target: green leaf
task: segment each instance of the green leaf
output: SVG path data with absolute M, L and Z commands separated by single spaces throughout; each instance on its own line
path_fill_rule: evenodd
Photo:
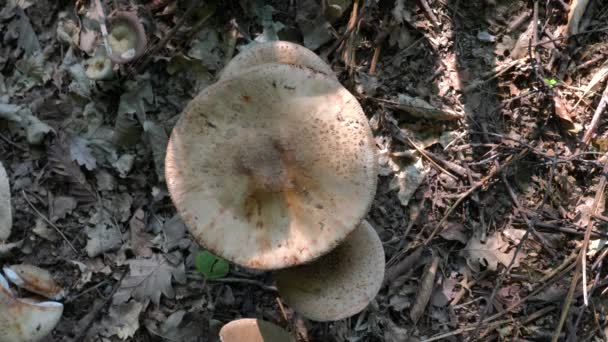
M 229 263 L 225 260 L 214 255 L 207 251 L 201 251 L 196 257 L 195 261 L 195 265 L 197 269 L 205 278 L 210 279 L 215 279 L 224 277 L 228 274 L 229 270 Z
M 551 88 L 553 88 L 556 84 L 557 86 L 558 81 L 556 79 L 552 79 L 546 78 L 544 80 L 545 84 L 546 84 Z

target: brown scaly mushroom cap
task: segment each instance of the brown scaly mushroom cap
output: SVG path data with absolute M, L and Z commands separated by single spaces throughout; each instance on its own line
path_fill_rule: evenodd
M 295 339 L 286 331 L 280 327 L 272 323 L 266 321 L 255 319 L 241 319 L 232 321 L 222 327 L 219 333 L 221 342 L 295 342 Z
M 330 251 L 355 229 L 370 207 L 376 190 L 377 170 L 375 143 L 367 120 L 357 100 L 333 78 L 306 68 L 279 64 L 267 64 L 252 69 L 236 78 L 217 83 L 207 88 L 188 104 L 174 128 L 167 148 L 165 172 L 169 191 L 174 204 L 195 239 L 214 253 L 242 266 L 259 269 L 278 269 L 310 261 Z
M 231 78 L 239 75 L 249 68 L 270 63 L 287 64 L 303 66 L 325 74 L 329 76 L 335 77 L 333 71 L 330 66 L 312 51 L 301 45 L 285 41 L 274 41 L 255 45 L 240 53 L 231 60 L 221 72 L 220 80 Z
M 63 304 L 56 302 L 37 302 L 30 300 L 16 298 L 10 290 L 7 280 L 0 274 L 0 341 L 5 342 L 40 341 L 52 331 L 59 321 L 63 312 Z
M 116 63 L 126 63 L 141 56 L 145 51 L 147 43 L 147 39 L 145 30 L 137 15 L 132 12 L 117 12 L 109 18 L 110 30 L 108 37 L 108 43 L 112 51 L 107 58 Z
M 32 265 L 26 264 L 20 264 L 18 265 L 7 266 L 3 267 L 4 274 L 9 278 L 12 283 L 31 292 L 51 299 L 58 300 L 64 298 L 64 291 L 54 280 L 48 271 Z
M 363 310 L 373 299 L 379 291 L 384 277 L 385 263 L 385 257 L 382 244 L 374 228 L 364 220 L 355 231 L 340 245 L 333 251 L 312 263 L 278 271 L 275 274 L 279 293 L 295 311 L 312 320 L 319 321 L 328 321 L 339 320 L 353 315 Z

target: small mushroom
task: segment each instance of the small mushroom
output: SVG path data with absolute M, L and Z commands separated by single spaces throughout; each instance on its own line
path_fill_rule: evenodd
M 63 298 L 65 294 L 62 288 L 55 282 L 50 273 L 46 270 L 32 265 L 22 264 L 2 267 L 4 272 L 4 273 L 9 280 L 16 285 L 29 291 L 54 300 L 59 300 Z
M 373 299 L 379 291 L 383 280 L 385 268 L 385 257 L 382 244 L 374 228 L 364 220 L 359 226 L 343 243 L 330 253 L 309 264 L 277 271 L 275 276 L 279 293 L 295 311 L 312 320 L 319 321 L 326 321 L 339 320 L 353 315 L 363 310 Z
M 86 62 L 87 66 L 85 73 L 88 78 L 94 80 L 106 80 L 112 78 L 113 74 L 113 70 L 112 61 L 106 56 L 102 55 L 98 55 L 91 58 Z
M 147 44 L 147 39 L 145 30 L 137 15 L 132 12 L 121 11 L 116 13 L 109 18 L 110 30 L 108 37 L 108 43 L 111 50 L 108 56 L 115 63 L 123 64 L 141 56 L 145 51 Z
M 261 320 L 248 318 L 250 319 L 241 319 L 232 321 L 222 327 L 219 333 L 221 342 L 295 342 L 295 339 L 286 331 L 280 327 L 272 323 Z
M 63 312 L 63 304 L 49 301 L 39 302 L 29 299 L 20 299 L 15 297 L 10 290 L 7 280 L 0 273 L 0 341 L 7 342 L 40 341 L 52 331 L 59 321 Z
M 0 161 L 0 242 L 8 239 L 11 233 L 12 225 L 12 214 L 11 197 L 9 180 L 5 169 L 2 163 Z
M 239 75 L 248 69 L 257 66 L 270 63 L 287 64 L 303 66 L 325 74 L 334 77 L 334 73 L 330 66 L 312 51 L 301 45 L 285 41 L 273 41 L 255 45 L 240 53 L 231 60 L 221 72 L 220 80 L 231 78 Z
M 369 209 L 376 190 L 377 170 L 375 143 L 367 120 L 356 98 L 331 77 L 307 68 L 282 64 L 266 64 L 249 70 L 238 77 L 219 82 L 205 89 L 187 105 L 172 132 L 167 149 L 165 171 L 168 189 L 174 204 L 195 239 L 213 253 L 245 267 L 270 270 L 292 266 L 310 261 L 330 251 L 355 229 Z

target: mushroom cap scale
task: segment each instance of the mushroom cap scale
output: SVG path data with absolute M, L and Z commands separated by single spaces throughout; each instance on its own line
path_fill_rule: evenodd
M 234 79 L 225 80 L 207 88 L 188 104 L 173 130 L 167 149 L 165 168 L 168 189 L 174 204 L 195 239 L 213 253 L 240 265 L 257 269 L 277 269 L 308 262 L 330 251 L 352 232 L 370 208 L 376 189 L 377 169 L 375 143 L 366 118 L 356 99 L 333 78 L 306 68 L 289 65 L 267 64 L 251 70 Z
M 220 332 L 220 340 L 223 342 L 295 342 L 295 339 L 286 331 L 280 327 L 272 323 L 262 320 L 247 318 L 249 319 L 240 319 L 232 321 L 223 326 Z
M 8 283 L 4 277 L 0 274 L 0 342 L 40 341 L 52 331 L 59 321 L 63 312 L 63 304 L 56 302 L 36 302 L 15 298 L 8 287 Z
M 220 76 L 220 80 L 231 78 L 239 75 L 250 68 L 265 64 L 272 63 L 298 65 L 306 67 L 325 74 L 334 77 L 334 73 L 330 66 L 312 51 L 301 45 L 285 41 L 274 41 L 255 45 L 241 52 L 230 61 L 222 71 Z
M 349 317 L 363 310 L 373 299 L 379 291 L 384 277 L 385 265 L 385 257 L 382 244 L 375 230 L 367 221 L 363 221 L 355 231 L 348 236 L 344 242 L 328 254 L 311 263 L 277 271 L 275 277 L 279 293 L 290 306 L 297 312 L 310 319 L 317 321 L 332 321 Z

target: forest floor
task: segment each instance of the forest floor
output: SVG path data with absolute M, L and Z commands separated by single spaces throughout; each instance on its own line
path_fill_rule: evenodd
M 509 1 L 505 0 L 329 0 L 333 15 L 314 0 L 270 1 L 255 0 L 190 2 L 174 0 L 133 1 L 101 0 L 106 16 L 117 10 L 135 10 L 146 25 L 150 46 L 141 59 L 116 67 L 114 79 L 94 82 L 86 77 L 87 61 L 103 46 L 96 1 L 4 0 L 0 8 L 0 156 L 11 184 L 12 234 L 0 247 L 2 265 L 29 263 L 48 269 L 66 292 L 64 315 L 47 341 L 216 341 L 222 324 L 241 317 L 263 318 L 290 330 L 302 341 L 604 341 L 608 340 L 606 243 L 608 223 L 604 197 L 608 163 L 608 113 L 603 113 L 608 97 L 608 2 L 596 0 Z M 379 151 L 380 172 L 376 197 L 367 218 L 382 239 L 387 260 L 385 286 L 366 310 L 346 320 L 322 323 L 305 320 L 280 301 L 270 275 L 231 265 L 226 277 L 205 281 L 194 265 L 201 248 L 189 236 L 168 195 L 164 177 L 164 157 L 168 136 L 182 109 L 202 89 L 213 83 L 226 62 L 249 44 L 279 39 L 297 42 L 311 48 L 331 65 L 342 84 L 356 96 L 368 116 Z

